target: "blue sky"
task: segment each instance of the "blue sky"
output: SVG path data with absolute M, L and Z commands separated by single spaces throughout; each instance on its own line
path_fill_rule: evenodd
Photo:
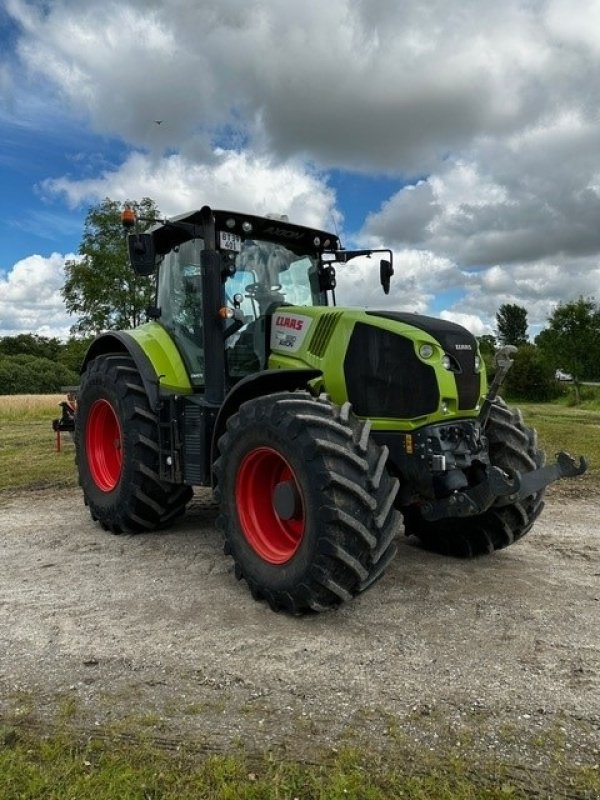
M 474 0 L 395 3 L 390 0 L 307 0 L 301 5 L 288 0 L 149 0 L 79 0 L 3 0 L 0 17 L 0 336 L 29 331 L 65 337 L 71 324 L 60 298 L 64 260 L 77 252 L 87 208 L 107 196 L 116 199 L 152 197 L 166 215 L 207 204 L 261 213 L 286 213 L 295 222 L 338 228 L 347 245 L 392 247 L 397 269 L 389 296 L 383 297 L 371 262 L 356 262 L 339 275 L 339 301 L 350 304 L 394 307 L 439 315 L 465 323 L 476 335 L 493 331 L 496 308 L 509 301 L 526 306 L 532 334 L 539 330 L 556 304 L 581 296 L 599 296 L 600 208 L 600 126 L 597 113 L 600 84 L 600 3 L 569 0 Z

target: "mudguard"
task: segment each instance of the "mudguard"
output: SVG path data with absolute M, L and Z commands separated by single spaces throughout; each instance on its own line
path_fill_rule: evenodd
M 149 323 L 129 331 L 112 331 L 98 336 L 91 344 L 86 354 L 81 369 L 82 373 L 89 362 L 98 356 L 109 353 L 128 353 L 134 361 L 141 377 L 152 409 L 158 411 L 161 391 L 175 392 L 179 394 L 190 394 L 192 389 L 183 360 L 166 330 L 156 323 Z
M 322 372 L 317 369 L 267 369 L 244 378 L 235 385 L 227 395 L 218 413 L 212 437 L 211 456 L 211 465 L 215 461 L 217 454 L 217 442 L 225 430 L 227 419 L 238 410 L 242 403 L 254 398 L 281 391 L 292 391 L 302 388 L 306 388 L 309 382 L 321 376 Z

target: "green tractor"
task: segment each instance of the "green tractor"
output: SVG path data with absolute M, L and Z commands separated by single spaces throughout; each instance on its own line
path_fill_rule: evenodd
M 297 613 L 330 609 L 364 591 L 381 576 L 395 555 L 401 524 L 427 548 L 456 556 L 474 556 L 502 549 L 527 534 L 542 509 L 544 489 L 554 479 L 583 473 L 587 465 L 561 452 L 555 464 L 546 467 L 533 430 L 496 395 L 511 362 L 509 351 L 501 351 L 494 383 L 489 387 L 476 339 L 458 324 L 412 313 L 344 308 L 335 305 L 335 267 L 357 256 L 381 253 L 378 278 L 387 294 L 393 269 L 391 251 L 342 249 L 335 234 L 291 224 L 287 220 L 203 208 L 137 232 L 133 213 L 124 212 L 131 263 L 137 275 L 157 274 L 156 305 L 148 310 L 148 322 L 135 329 L 98 335 L 86 355 L 79 392 L 75 437 L 79 480 L 93 519 L 112 533 L 135 533 L 163 528 L 183 514 L 196 486 L 213 488 L 220 511 L 217 521 L 238 578 L 245 578 L 254 597 L 266 600 L 273 609 Z

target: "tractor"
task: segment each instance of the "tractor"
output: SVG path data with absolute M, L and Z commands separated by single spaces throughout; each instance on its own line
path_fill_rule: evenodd
M 290 223 L 286 217 L 263 217 L 206 207 L 156 223 L 142 233 L 131 209 L 123 211 L 132 268 L 139 275 L 156 275 L 156 302 L 147 311 L 147 322 L 133 330 L 103 332 L 92 343 L 83 362 L 75 429 L 76 459 L 85 502 L 94 520 L 113 534 L 152 531 L 166 527 L 183 514 L 195 487 L 211 487 L 219 510 L 217 522 L 237 577 L 246 581 L 255 599 L 264 600 L 274 609 L 296 614 L 334 608 L 370 587 L 383 575 L 396 553 L 398 532 L 416 537 L 426 549 L 466 558 L 500 550 L 525 536 L 542 510 L 544 489 L 552 480 L 584 473 L 587 464 L 563 452 L 547 467 L 534 430 L 497 393 L 511 362 L 510 347 L 498 353 L 496 375 L 490 387 L 476 338 L 459 324 L 410 312 L 339 307 L 335 302 L 336 270 L 357 256 L 379 256 L 379 279 L 384 294 L 389 292 L 394 260 L 390 250 L 345 250 L 333 233 Z

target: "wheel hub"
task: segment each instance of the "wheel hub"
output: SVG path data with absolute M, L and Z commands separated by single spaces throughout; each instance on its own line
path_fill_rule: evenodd
M 99 399 L 94 402 L 90 408 L 86 424 L 86 455 L 91 476 L 97 488 L 104 492 L 111 492 L 118 484 L 121 476 L 122 466 L 122 434 L 120 424 L 116 413 L 110 402 L 105 399 Z
M 258 447 L 247 453 L 243 459 L 237 472 L 235 486 L 237 508 L 241 529 L 250 547 L 267 563 L 278 565 L 288 562 L 298 550 L 303 540 L 305 528 L 305 513 L 301 490 L 291 464 L 276 450 L 269 447 Z
M 280 519 L 286 521 L 297 517 L 301 509 L 301 499 L 299 495 L 295 481 L 282 481 L 275 486 L 273 492 L 273 506 Z

